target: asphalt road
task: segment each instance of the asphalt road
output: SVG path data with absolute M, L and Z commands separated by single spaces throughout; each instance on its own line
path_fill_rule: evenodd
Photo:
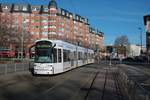
M 30 72 L 17 73 L 8 75 L 0 76 L 0 100 L 117 100 L 117 96 L 115 95 L 116 89 L 115 91 L 116 84 L 115 86 L 115 81 L 112 77 L 111 72 L 107 72 L 106 69 L 109 66 L 102 64 L 104 65 L 90 64 L 92 65 L 88 65 L 81 67 L 75 69 L 61 74 L 48 76 L 32 76 Z M 106 71 L 109 75 L 107 76 L 109 80 L 109 81 L 106 82 L 105 77 L 106 79 Z M 105 84 L 107 87 L 104 88 Z M 95 79 L 97 81 L 92 81 Z M 125 100 L 123 99 L 118 99 L 121 100 Z M 91 91 L 88 90 L 92 89 L 91 90 Z
M 122 64 L 118 66 L 121 68 L 119 69 L 122 69 L 127 75 L 129 79 L 134 81 L 140 84 L 141 84 L 142 87 L 148 91 L 150 91 L 150 66 L 146 66 L 141 64 L 141 65 L 136 64 L 138 65 L 128 65 Z

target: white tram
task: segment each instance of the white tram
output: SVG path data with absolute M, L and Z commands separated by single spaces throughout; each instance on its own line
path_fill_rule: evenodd
M 35 54 L 34 67 L 33 74 L 41 74 L 45 75 L 52 74 L 56 74 L 64 72 L 72 69 L 86 64 L 93 63 L 94 61 L 94 51 L 90 49 L 85 48 L 68 43 L 60 40 L 37 40 L 35 43 Z

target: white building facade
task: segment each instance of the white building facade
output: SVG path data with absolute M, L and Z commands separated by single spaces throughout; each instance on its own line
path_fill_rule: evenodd
M 127 57 L 131 57 L 140 56 L 141 52 L 141 46 L 139 45 L 131 44 L 129 47 L 129 51 L 127 55 L 129 56 Z

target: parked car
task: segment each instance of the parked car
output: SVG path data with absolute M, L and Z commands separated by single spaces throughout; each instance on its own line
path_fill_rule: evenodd
M 8 49 L 1 49 L 0 52 L 0 57 L 15 57 L 15 51 Z
M 145 56 L 136 56 L 135 58 L 135 62 L 143 63 L 148 62 L 148 58 Z
M 134 58 L 130 57 L 126 57 L 128 58 L 122 59 L 122 62 L 135 62 Z

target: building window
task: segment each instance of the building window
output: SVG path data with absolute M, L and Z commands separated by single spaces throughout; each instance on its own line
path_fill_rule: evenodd
M 27 7 L 25 6 L 23 6 L 22 10 L 25 11 L 27 11 Z
M 56 32 L 49 32 L 49 34 L 56 34 Z
M 54 25 L 50 25 L 49 28 L 56 28 L 56 26 Z
M 8 6 L 3 6 L 3 9 L 7 9 L 5 10 L 9 9 Z
M 39 19 L 35 19 L 34 22 L 40 22 L 40 20 Z
M 33 27 L 38 29 L 40 27 L 38 26 Z
M 44 29 L 47 29 L 49 27 L 47 26 L 43 26 Z
M 62 32 L 64 32 L 64 28 L 62 28 L 58 29 Z
M 38 7 L 32 7 L 32 11 L 39 11 L 41 9 Z
M 64 22 L 60 22 L 60 25 L 64 26 Z
M 56 20 L 52 20 L 52 19 L 48 22 L 56 22 Z
M 45 32 L 42 32 L 43 35 L 47 35 L 49 33 Z
M 76 16 L 76 20 L 79 20 L 81 18 L 78 16 Z
M 48 10 L 48 7 L 45 7 L 43 8 L 44 12 L 48 12 L 49 8 Z
M 14 10 L 19 10 L 19 6 L 17 5 L 15 5 Z
M 56 16 L 56 13 L 51 13 L 48 15 L 52 16 Z
M 32 11 L 36 11 L 38 9 L 36 7 L 32 7 Z
M 45 23 L 49 21 L 45 19 L 46 20 L 43 20 L 41 21 Z
M 69 17 L 69 13 L 67 11 L 66 16 Z
M 62 15 L 65 15 L 65 11 L 62 10 Z
M 74 17 L 72 16 L 74 15 L 70 14 L 70 18 Z

